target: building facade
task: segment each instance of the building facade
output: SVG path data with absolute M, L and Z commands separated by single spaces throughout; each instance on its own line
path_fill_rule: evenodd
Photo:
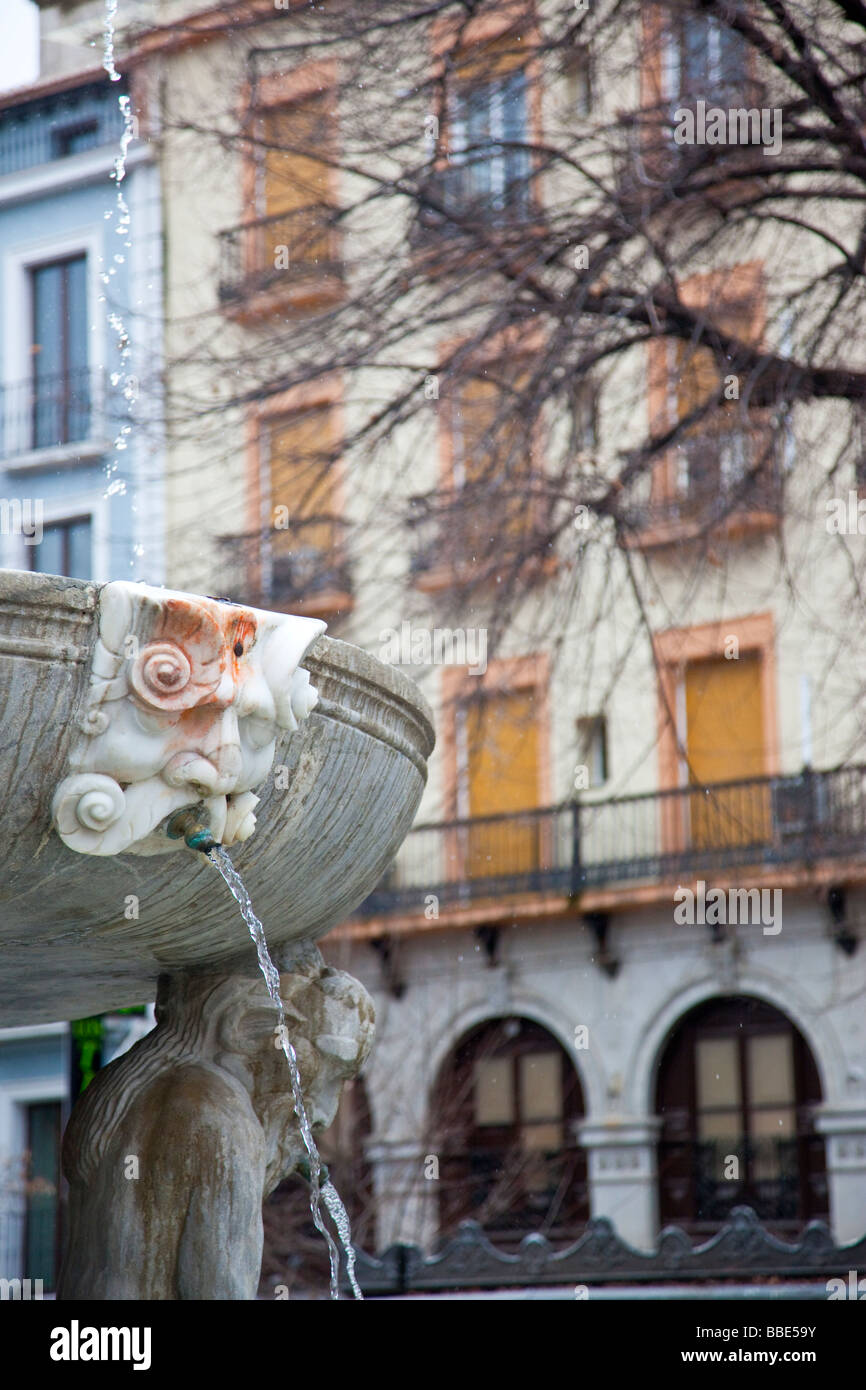
M 617 72 L 580 42 L 555 70 L 532 45 L 552 6 L 498 6 L 462 31 L 431 21 L 419 51 L 432 76 L 426 89 L 394 74 L 395 105 L 415 135 L 389 131 L 390 151 L 415 138 L 426 173 L 416 215 L 362 190 L 395 183 L 388 150 L 366 145 L 350 36 L 325 50 L 291 12 L 184 5 L 132 41 L 129 64 L 149 91 L 166 240 L 166 359 L 170 366 L 164 541 L 169 584 L 326 617 L 332 630 L 416 674 L 436 708 L 438 743 L 419 820 L 376 893 L 323 944 L 329 959 L 360 977 L 378 1002 L 377 1044 L 340 1140 L 369 1215 L 361 1238 L 370 1249 L 398 1240 L 431 1245 L 469 1216 L 505 1245 L 534 1229 L 564 1243 L 602 1214 L 631 1245 L 650 1249 L 668 1221 L 705 1236 L 742 1204 L 783 1235 L 821 1217 L 843 1243 L 866 1233 L 866 1026 L 863 1021 L 864 748 L 861 728 L 862 626 L 845 602 L 851 556 L 827 527 L 827 504 L 858 490 L 863 469 L 846 402 L 744 403 L 721 367 L 718 335 L 757 353 L 797 327 L 784 313 L 803 275 L 796 244 L 781 257 L 767 228 L 702 255 L 688 217 L 667 226 L 682 306 L 706 318 L 715 347 L 650 333 L 606 373 L 588 371 L 564 418 L 549 411 L 543 438 L 500 431 L 496 461 L 489 445 L 507 397 L 523 390 L 548 348 L 543 329 L 510 324 L 475 346 L 471 302 L 459 317 L 433 309 L 471 249 L 519 229 L 524 244 L 554 211 L 585 196 L 582 172 L 538 170 L 537 151 L 564 120 L 590 133 L 622 108 L 748 95 L 757 77 L 743 47 L 710 16 L 680 6 L 663 32 L 626 34 Z M 611 532 L 609 510 L 576 504 L 570 548 L 559 540 L 522 585 L 503 625 L 495 584 L 535 523 L 532 480 L 564 455 L 604 479 L 645 431 L 674 438 L 643 472 Z M 400 345 L 376 363 L 351 351 L 377 312 L 376 288 L 392 266 L 408 266 Z M 397 394 L 410 359 L 428 407 L 396 419 L 376 444 L 368 422 L 389 390 Z M 659 182 L 674 155 L 662 141 L 625 161 L 642 189 Z M 423 508 L 419 525 L 392 525 L 393 503 L 450 496 L 445 524 Z M 327 335 L 337 335 L 330 371 L 309 368 Z M 341 305 L 368 303 L 344 341 Z M 638 197 L 624 175 L 620 207 Z

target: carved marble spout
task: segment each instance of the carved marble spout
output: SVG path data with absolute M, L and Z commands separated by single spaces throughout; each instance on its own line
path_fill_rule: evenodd
M 317 693 L 300 662 L 326 625 L 318 620 L 275 613 L 125 582 L 104 585 L 99 596 L 98 631 L 92 658 L 89 699 L 67 770 L 54 795 L 52 809 L 55 828 L 66 845 L 79 852 L 98 856 L 163 853 L 183 847 L 184 841 L 159 831 L 172 812 L 198 804 L 214 839 L 228 846 L 249 838 L 255 828 L 256 787 L 270 774 L 278 731 L 295 731 L 316 705 Z

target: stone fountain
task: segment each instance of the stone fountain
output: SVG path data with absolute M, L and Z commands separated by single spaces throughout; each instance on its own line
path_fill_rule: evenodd
M 253 1298 L 262 1252 L 261 1200 L 306 1157 L 270 1001 L 235 902 L 202 853 L 216 842 L 230 850 L 268 934 L 311 1125 L 322 1129 L 333 1120 L 343 1083 L 360 1070 L 373 1040 L 373 1003 L 359 982 L 326 966 L 313 942 L 353 910 L 376 884 L 411 825 L 424 785 L 433 736 L 429 707 L 409 679 L 354 647 L 327 637 L 319 621 L 121 581 L 100 585 L 32 573 L 0 571 L 0 713 L 5 783 L 0 804 L 3 868 L 0 886 L 0 1018 L 5 1025 L 83 1017 L 157 998 L 157 1026 L 149 1036 L 98 1074 L 73 1111 L 64 1142 L 64 1170 L 69 1183 L 69 1240 L 58 1292 L 60 1298 Z

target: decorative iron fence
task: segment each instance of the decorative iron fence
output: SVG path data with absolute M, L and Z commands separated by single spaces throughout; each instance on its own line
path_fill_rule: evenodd
M 805 1132 L 787 1137 L 735 1138 L 724 1140 L 661 1139 L 658 1148 L 658 1166 L 662 1211 L 697 1232 L 716 1228 L 738 1206 L 749 1205 L 760 1220 L 770 1223 L 776 1231 L 795 1228 L 803 1211 L 825 1215 L 829 1206 L 824 1162 L 824 1140 L 820 1135 Z M 730 1174 L 730 1158 L 737 1158 L 737 1177 Z
M 495 1248 L 475 1222 L 463 1222 L 457 1234 L 429 1255 L 415 1245 L 395 1244 L 379 1258 L 357 1250 L 356 1275 L 365 1296 L 394 1295 L 416 1291 L 473 1290 L 529 1286 L 572 1286 L 578 1284 L 641 1284 L 715 1280 L 848 1279 L 849 1271 L 866 1268 L 866 1236 L 851 1245 L 838 1247 L 824 1222 L 810 1221 L 797 1242 L 782 1241 L 766 1230 L 750 1207 L 735 1207 L 725 1225 L 707 1241 L 692 1242 L 678 1226 L 665 1227 L 653 1252 L 638 1251 L 622 1240 L 608 1218 L 593 1218 L 577 1241 L 566 1249 L 557 1249 L 539 1234 L 527 1234 L 516 1254 Z
M 782 481 L 776 428 L 765 412 L 752 411 L 748 426 L 738 416 L 729 421 L 724 410 L 715 416 L 715 428 L 686 434 L 671 451 L 672 466 L 676 476 L 676 488 L 673 495 L 622 508 L 622 519 L 634 529 L 665 522 L 707 527 L 747 514 L 782 516 Z
M 304 601 L 328 593 L 351 594 L 353 590 L 351 567 L 347 551 L 347 529 L 345 523 L 332 517 L 292 517 L 289 531 L 281 532 L 265 529 L 240 536 L 220 537 L 222 552 L 228 566 L 239 575 L 243 575 L 244 588 L 251 600 L 264 606 Z M 291 536 L 291 545 L 284 549 L 287 536 Z M 280 537 L 280 549 L 274 542 Z M 328 540 L 321 540 L 323 530 Z
M 442 903 L 458 903 L 504 895 L 547 892 L 576 895 L 586 888 L 739 869 L 751 865 L 780 865 L 828 858 L 863 857 L 866 852 L 866 766 L 819 772 L 808 770 L 794 776 L 761 778 L 633 795 L 602 801 L 577 801 L 543 809 L 420 825 L 411 831 L 386 876 L 358 911 L 363 915 L 423 909 L 425 895 L 436 894 Z

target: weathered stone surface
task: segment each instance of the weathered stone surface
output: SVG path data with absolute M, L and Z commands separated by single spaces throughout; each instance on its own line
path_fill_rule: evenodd
M 57 1294 L 60 1299 L 253 1299 L 262 1259 L 262 1199 L 307 1156 L 291 1100 L 287 1065 L 275 1031 L 276 1013 L 260 976 L 196 971 L 160 977 L 156 1029 L 126 1054 L 99 1073 L 73 1111 L 64 1141 L 63 1162 L 69 1185 L 69 1244 Z M 333 1121 L 343 1083 L 357 1072 L 369 1052 L 373 1034 L 373 1004 L 363 986 L 349 976 L 325 966 L 317 949 L 309 944 L 279 963 L 287 1027 L 297 1054 L 308 1116 L 315 1130 Z

